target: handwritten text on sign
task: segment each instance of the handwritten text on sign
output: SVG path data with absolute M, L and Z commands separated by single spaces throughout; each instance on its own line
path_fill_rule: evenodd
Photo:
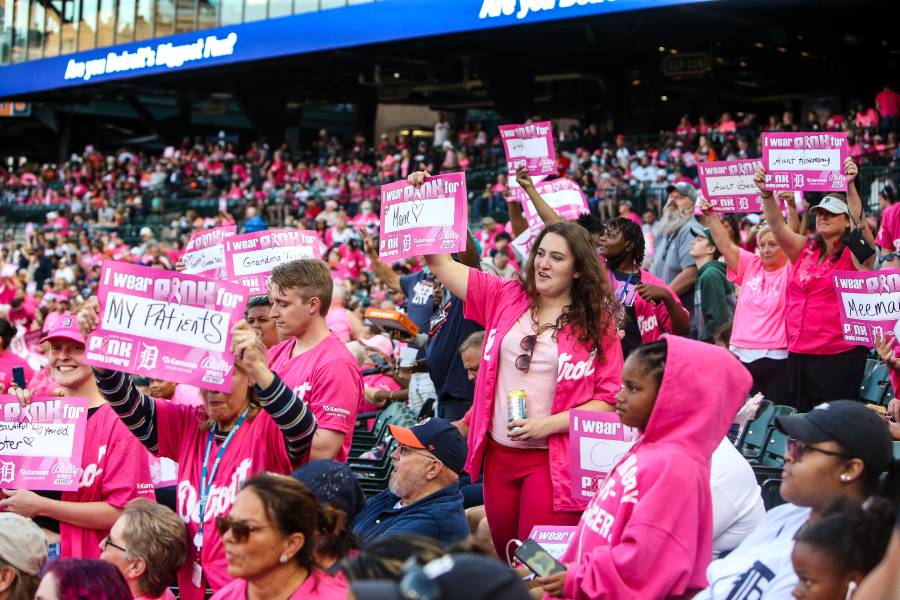
M 427 178 L 422 186 L 415 188 L 404 181 L 400 181 L 382 186 L 381 191 L 382 198 L 379 249 L 380 258 L 391 261 L 421 255 L 459 252 L 465 249 L 467 218 L 467 197 L 464 173 L 455 173 Z
M 305 258 L 320 258 L 319 242 L 315 232 L 307 230 L 278 230 L 251 233 L 229 238 L 225 241 L 226 266 L 228 279 L 247 288 L 250 294 L 267 294 L 266 282 L 273 268 L 278 265 Z
M 637 430 L 623 425 L 616 413 L 573 410 L 570 414 L 570 468 L 572 483 L 572 498 L 579 500 L 592 498 L 596 492 L 597 485 L 629 451 L 637 436 Z
M 847 191 L 848 181 L 844 174 L 843 163 L 849 155 L 847 133 L 789 133 L 767 132 L 762 134 L 762 160 L 766 170 L 766 188 L 773 191 L 785 191 L 792 190 L 826 192 L 831 191 Z
M 581 186 L 569 179 L 562 178 L 549 181 L 543 181 L 535 184 L 535 188 L 547 204 L 557 212 L 561 218 L 568 220 L 574 220 L 584 213 L 588 213 L 589 209 Z M 544 225 L 534 205 L 528 197 L 526 192 L 522 188 L 518 187 L 513 189 L 515 196 L 523 204 L 523 211 L 530 228 L 533 232 L 538 233 L 543 229 Z
M 728 213 L 737 212 L 763 212 L 763 207 L 754 178 L 757 169 L 762 166 L 762 161 L 757 159 L 703 163 L 698 164 L 698 173 L 704 197 L 715 211 Z
M 525 166 L 531 175 L 547 175 L 556 171 L 556 159 L 551 122 L 545 122 L 517 125 L 500 125 L 499 129 L 507 159 L 507 166 L 510 174 L 514 174 L 518 168 Z
M 244 316 L 248 295 L 244 288 L 233 283 L 108 261 L 103 266 L 98 297 L 102 309 L 100 326 L 86 339 L 85 363 L 225 392 L 229 392 L 234 359 L 230 351 L 231 327 Z
M 197 232 L 192 235 L 185 249 L 185 253 L 181 259 L 185 266 L 183 273 L 201 275 L 206 275 L 221 278 L 225 277 L 225 262 L 224 239 L 236 234 L 236 226 L 230 225 L 206 231 Z
M 36 397 L 30 405 L 22 407 L 15 396 L 0 395 L 0 487 L 39 490 L 76 491 L 78 487 L 82 463 L 82 454 L 86 425 L 88 400 L 81 398 L 60 398 Z
M 846 341 L 858 345 L 875 346 L 875 336 L 896 337 L 898 333 L 898 321 L 900 321 L 900 270 L 888 269 L 875 272 L 837 272 L 833 274 L 840 306 L 843 335 Z

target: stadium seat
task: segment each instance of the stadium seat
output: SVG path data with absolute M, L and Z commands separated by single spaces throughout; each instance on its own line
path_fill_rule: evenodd
M 788 436 L 778 430 L 771 428 L 762 454 L 759 460 L 758 464 L 765 467 L 776 467 L 780 469 L 784 464 L 784 459 L 786 452 L 787 442 Z
M 865 378 L 861 382 L 859 395 L 861 400 L 870 403 L 880 405 L 886 404 L 887 389 L 890 385 L 889 373 L 887 365 L 879 362 Z
M 745 423 L 737 439 L 733 442 L 736 447 L 740 449 L 743 445 L 750 427 L 751 422 L 759 417 L 774 404 L 770 401 L 763 398 L 760 402 L 755 415 L 751 420 Z
M 764 451 L 769 438 L 769 431 L 773 427 L 774 419 L 779 416 L 793 415 L 797 411 L 792 407 L 781 405 L 773 405 L 764 410 L 759 416 L 747 425 L 747 431 L 740 448 L 742 454 L 751 464 L 758 462 Z
M 900 460 L 900 441 L 894 441 L 893 444 L 893 458 L 896 460 Z
M 768 511 L 780 505 L 785 504 L 785 500 L 781 497 L 780 488 L 782 481 L 783 480 L 774 478 L 764 481 L 761 487 L 761 494 L 763 499 L 765 510 Z

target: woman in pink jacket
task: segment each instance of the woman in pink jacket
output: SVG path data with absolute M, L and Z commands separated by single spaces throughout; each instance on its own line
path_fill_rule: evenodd
M 624 424 L 641 430 L 641 437 L 604 480 L 580 520 L 576 534 L 561 560 L 567 570 L 560 574 L 535 580 L 549 596 L 580 600 L 639 598 L 646 600 L 688 596 L 706 586 L 705 570 L 712 556 L 712 505 L 710 487 L 710 460 L 750 389 L 752 378 L 743 366 L 725 348 L 664 334 L 661 340 L 640 347 L 627 358 L 622 373 L 623 384 L 617 398 L 616 411 Z
M 476 480 L 484 461 L 484 490 L 486 514 L 497 553 L 502 557 L 511 538 L 525 539 L 534 525 L 556 524 L 575 525 L 585 504 L 572 498 L 568 458 L 569 410 L 576 409 L 611 411 L 615 393 L 619 389 L 622 355 L 615 327 L 615 301 L 608 278 L 598 264 L 588 232 L 573 222 L 557 222 L 544 229 L 534 243 L 524 271 L 524 281 L 507 280 L 463 266 L 446 255 L 425 256 L 432 271 L 453 294 L 465 299 L 465 317 L 485 326 L 486 333 L 472 407 L 459 427 L 468 431 L 469 454 L 466 468 Z M 510 414 L 508 396 L 518 391 L 524 391 L 526 419 Z M 413 184 L 422 183 L 422 172 L 409 177 Z

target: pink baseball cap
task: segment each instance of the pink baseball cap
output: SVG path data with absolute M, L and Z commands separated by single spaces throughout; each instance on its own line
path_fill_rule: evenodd
M 393 345 L 390 339 L 383 335 L 378 334 L 366 339 L 359 339 L 358 341 L 365 346 L 375 350 L 386 356 L 391 356 L 393 353 Z
M 65 339 L 80 344 L 84 345 L 85 341 L 79 329 L 75 315 L 71 313 L 65 313 L 56 321 L 44 337 L 38 342 L 41 344 L 52 339 Z

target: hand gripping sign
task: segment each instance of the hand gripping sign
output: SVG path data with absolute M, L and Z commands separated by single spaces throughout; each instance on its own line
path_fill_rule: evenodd
M 552 208 L 565 220 L 574 220 L 584 213 L 588 213 L 589 209 L 584 195 L 581 186 L 567 178 L 561 178 L 548 181 L 543 181 L 535 184 L 535 188 L 547 204 Z M 524 215 L 529 225 L 529 229 L 537 234 L 543 229 L 544 225 L 536 209 L 524 190 L 520 187 L 515 187 L 514 192 L 517 199 L 522 203 Z
M 467 193 L 464 173 L 453 173 L 425 178 L 424 184 L 417 188 L 409 184 L 404 180 L 381 186 L 381 214 L 379 248 L 379 258 L 388 262 L 411 257 L 430 254 L 448 254 L 464 251 L 467 240 Z
M 617 414 L 609 412 L 599 412 L 579 410 L 572 410 L 570 414 L 570 467 L 572 483 L 572 498 L 579 500 L 592 498 L 596 492 L 597 482 L 603 480 L 619 461 L 627 454 L 637 437 L 637 430 L 623 425 Z
M 849 155 L 847 133 L 786 133 L 768 132 L 762 134 L 762 160 L 766 170 L 766 188 L 773 191 L 790 191 L 794 190 L 819 192 L 844 191 L 848 190 L 848 181 L 844 173 L 844 161 Z
M 880 271 L 858 272 L 837 271 L 833 273 L 835 288 L 840 306 L 842 330 L 845 341 L 853 344 L 874 347 L 876 336 L 891 339 L 898 337 L 900 321 L 900 269 L 886 269 Z
M 267 284 L 273 268 L 278 265 L 304 258 L 320 258 L 320 247 L 317 235 L 313 230 L 270 230 L 231 237 L 225 240 L 225 260 L 228 280 L 246 287 L 251 295 L 263 295 L 268 293 Z
M 0 488 L 13 488 L 35 490 L 77 491 L 81 477 L 82 455 L 86 428 L 88 400 L 83 398 L 35 397 L 29 405 L 22 407 L 15 396 L 0 394 Z
M 101 308 L 100 325 L 86 340 L 85 364 L 230 393 L 234 358 L 231 352 L 231 328 L 244 317 L 248 298 L 248 290 L 234 283 L 111 261 L 106 261 L 102 267 L 98 297 Z
M 185 248 L 185 252 L 181 259 L 185 266 L 184 273 L 224 279 L 227 273 L 225 266 L 225 250 L 224 239 L 236 235 L 236 226 L 232 225 L 193 233 Z
M 531 176 L 545 176 L 556 172 L 556 160 L 551 121 L 544 122 L 516 125 L 502 125 L 498 126 L 506 155 L 508 172 L 513 178 L 516 171 L 524 165 Z

